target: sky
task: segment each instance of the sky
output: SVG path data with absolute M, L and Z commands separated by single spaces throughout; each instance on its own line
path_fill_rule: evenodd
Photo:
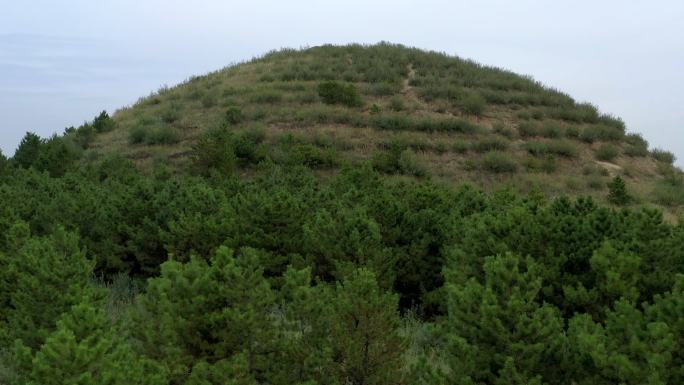
M 337 1 L 121 0 L 0 0 L 0 150 L 10 156 L 27 130 L 45 137 L 92 118 L 103 109 L 111 113 L 164 85 L 171 86 L 191 77 L 256 57 L 273 49 L 309 47 L 322 44 L 373 43 L 384 41 L 443 52 L 524 74 L 571 95 L 578 101 L 595 103 L 601 111 L 623 118 L 629 131 L 642 133 L 652 146 L 666 149 L 678 155 L 677 164 L 684 167 L 684 5 L 681 0 L 562 1 L 502 0 L 459 1 L 353 0 Z

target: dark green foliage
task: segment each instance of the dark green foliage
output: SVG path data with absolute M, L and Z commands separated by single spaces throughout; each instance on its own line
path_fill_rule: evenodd
M 508 384 L 512 372 L 522 377 L 521 384 L 538 383 L 543 372 L 544 382 L 555 383 L 562 380 L 561 364 L 563 359 L 562 351 L 564 346 L 563 321 L 558 310 L 539 299 L 543 284 L 541 267 L 530 259 L 526 260 L 511 254 L 486 258 L 484 262 L 484 276 L 482 280 L 476 278 L 464 279 L 458 265 L 448 270 L 446 286 L 449 319 L 442 325 L 448 340 L 447 353 L 450 366 L 457 378 L 456 383 L 479 383 Z
M 336 358 L 332 371 L 337 383 L 366 384 L 378 384 L 398 383 L 402 376 L 400 362 L 402 358 L 404 347 L 402 339 L 398 332 L 400 320 L 397 310 L 398 296 L 385 293 L 378 287 L 374 274 L 366 269 L 361 269 L 353 272 L 351 276 L 337 284 L 332 301 L 332 318 L 330 335 L 332 340 L 333 353 Z
M 8 160 L 2 152 L 0 149 L 0 176 L 2 176 L 8 169 L 10 165 Z
M 210 366 L 234 365 L 235 360 L 246 359 L 246 376 L 260 376 L 268 369 L 270 352 L 277 341 L 268 315 L 275 301 L 274 295 L 268 283 L 262 275 L 257 254 L 252 250 L 246 250 L 237 258 L 230 249 L 220 248 L 208 263 L 196 258 L 186 264 L 168 262 L 163 265 L 161 276 L 150 281 L 146 294 L 140 299 L 138 308 L 135 313 L 135 322 L 140 326 L 134 329 L 135 336 L 157 364 L 165 368 L 174 383 L 183 382 L 212 370 Z
M 110 117 L 106 111 L 102 111 L 93 121 L 91 125 L 94 130 L 99 133 L 111 131 L 115 126 L 114 120 Z
M 41 152 L 44 142 L 38 135 L 37 135 L 28 131 L 21 141 L 12 159 L 18 165 L 24 168 L 28 168 L 35 164 Z
M 327 82 L 323 82 L 318 85 L 318 94 L 324 103 L 329 104 L 341 104 L 350 107 L 359 107 L 363 105 L 363 101 L 356 87 L 352 84 L 347 84 L 334 81 L 329 81 Z
M 0 335 L 0 344 L 20 340 L 22 344 L 33 350 L 38 349 L 55 326 L 55 323 L 61 314 L 83 299 L 93 270 L 93 264 L 85 258 L 85 253 L 79 246 L 77 237 L 59 228 L 51 236 L 43 238 L 29 238 L 29 229 L 25 223 L 19 222 L 10 229 L 10 233 L 18 243 L 6 251 L 9 255 L 1 256 L 3 268 L 0 277 L 0 298 L 7 306 L 0 317 L 0 323 L 6 322 L 8 335 Z
M 630 202 L 631 198 L 627 191 L 626 185 L 624 181 L 621 177 L 617 176 L 612 179 L 612 180 L 608 185 L 609 192 L 608 196 L 608 200 L 612 203 L 618 205 L 624 205 Z

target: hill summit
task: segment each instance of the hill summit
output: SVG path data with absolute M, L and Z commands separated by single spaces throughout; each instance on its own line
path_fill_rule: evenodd
M 194 77 L 173 88 L 163 88 L 114 114 L 115 129 L 97 137 L 91 147 L 98 154 L 113 152 L 124 154 L 144 166 L 162 160 L 181 166 L 189 166 L 193 147 L 209 131 L 227 126 L 240 143 L 233 160 L 223 166 L 245 168 L 267 159 L 277 163 L 304 163 L 318 170 L 334 170 L 346 164 L 369 161 L 379 170 L 389 173 L 433 178 L 451 183 L 471 182 L 485 189 L 512 186 L 525 192 L 537 190 L 552 195 L 563 194 L 605 196 L 608 180 L 620 174 L 639 201 L 674 207 L 684 202 L 673 193 L 669 181 L 677 171 L 671 167 L 675 156 L 665 151 L 648 149 L 648 143 L 637 133 L 627 133 L 623 120 L 600 112 L 591 104 L 579 103 L 560 91 L 546 87 L 528 77 L 445 54 L 383 43 L 375 45 L 324 46 L 301 50 L 285 49 L 202 76 Z

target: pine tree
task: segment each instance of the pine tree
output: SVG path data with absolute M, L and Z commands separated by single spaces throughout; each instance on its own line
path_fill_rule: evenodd
M 626 185 L 623 179 L 619 176 L 615 176 L 612 180 L 608 185 L 609 190 L 608 199 L 613 204 L 621 206 L 628 204 L 631 200 L 631 198 L 627 191 Z
M 667 323 L 660 321 L 651 322 L 634 304 L 623 299 L 615 303 L 614 309 L 608 312 L 604 324 L 594 322 L 588 314 L 578 314 L 570 320 L 568 330 L 573 372 L 572 376 L 580 383 L 618 383 L 628 385 L 646 384 L 653 385 L 663 385 L 673 383 L 669 378 L 679 370 L 681 379 L 681 369 L 672 366 L 672 356 L 676 353 L 676 339 L 672 329 Z
M 615 301 L 624 299 L 636 302 L 639 298 L 638 284 L 640 279 L 643 275 L 640 257 L 628 251 L 618 251 L 611 242 L 607 241 L 593 253 L 590 259 L 590 281 L 576 279 L 573 285 L 567 285 L 563 288 L 565 300 L 576 311 L 588 312 L 598 319 L 603 319 L 605 310 L 610 309 Z
M 324 369 L 330 366 L 333 360 L 332 349 L 329 338 L 330 322 L 328 311 L 333 299 L 329 285 L 321 284 L 312 287 L 312 276 L 310 267 L 299 270 L 289 266 L 283 277 L 283 284 L 280 291 L 280 297 L 283 319 L 280 353 L 279 357 L 272 362 L 273 372 L 273 377 L 269 379 L 271 383 L 284 385 L 311 381 L 322 383 L 326 383 L 326 373 Z
M 398 333 L 400 318 L 397 310 L 398 300 L 397 295 L 382 292 L 378 285 L 374 274 L 369 270 L 362 268 L 353 272 L 350 277 L 337 284 L 330 308 L 331 324 L 330 336 L 335 360 L 331 370 L 338 383 L 346 383 L 356 385 L 392 384 L 399 383 L 402 375 L 400 362 L 405 348 L 404 340 Z
M 540 267 L 530 259 L 524 260 L 513 254 L 485 258 L 484 266 L 484 283 L 472 278 L 463 284 L 455 266 L 447 270 L 446 292 L 448 303 L 448 316 L 442 327 L 446 339 L 452 371 L 456 377 L 454 383 L 463 384 L 474 383 L 504 383 L 509 379 L 514 383 L 533 383 L 541 379 L 548 381 L 556 379 L 560 372 L 561 359 L 558 355 L 564 343 L 562 330 L 563 322 L 557 310 L 551 306 L 539 302 L 541 284 Z M 505 378 L 514 372 L 517 380 Z
M 9 166 L 9 162 L 7 158 L 2 152 L 0 149 L 0 176 L 2 176 L 7 170 Z
M 15 163 L 24 168 L 29 168 L 37 161 L 40 155 L 44 142 L 39 136 L 31 132 L 28 132 L 21 141 L 12 159 Z
M 48 337 L 32 359 L 32 367 L 29 377 L 28 385 L 137 385 L 160 385 L 168 383 L 161 368 L 146 360 L 136 356 L 128 343 L 112 327 L 104 311 L 86 301 L 76 305 L 58 321 L 57 329 Z
M 174 382 L 185 382 L 195 366 L 204 362 L 200 370 L 207 371 L 206 362 L 211 364 L 224 360 L 231 361 L 235 355 L 243 355 L 246 361 L 246 370 L 251 376 L 260 377 L 270 363 L 267 358 L 274 340 L 273 324 L 269 314 L 276 301 L 268 283 L 263 276 L 257 254 L 252 250 L 244 250 L 239 257 L 235 257 L 230 249 L 221 247 L 208 263 L 196 257 L 186 264 L 170 261 L 163 264 L 161 276 L 150 281 L 146 294 L 140 300 L 134 316 L 136 322 L 135 335 L 141 342 L 146 355 L 168 368 Z
M 9 303 L 7 310 L 2 312 L 6 318 L 8 334 L 5 341 L 7 343 L 19 338 L 23 344 L 34 350 L 38 348 L 50 332 L 54 329 L 56 320 L 73 305 L 79 303 L 84 295 L 90 292 L 90 280 L 94 264 L 86 258 L 85 252 L 80 248 L 78 237 L 58 227 L 51 236 L 40 238 L 30 238 L 22 245 L 15 245 L 17 250 L 4 258 L 7 264 L 0 274 L 0 288 L 2 292 L 0 299 L 5 298 Z M 28 232 L 26 228 L 20 232 Z

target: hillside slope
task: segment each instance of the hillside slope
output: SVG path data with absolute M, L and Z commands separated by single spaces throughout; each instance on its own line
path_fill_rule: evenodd
M 571 97 L 523 76 L 447 55 L 394 45 L 380 44 L 371 46 L 325 46 L 302 50 L 283 50 L 203 76 L 195 77 L 173 88 L 164 88 L 115 113 L 116 129 L 98 137 L 92 146 L 95 153 L 123 153 L 145 167 L 161 161 L 184 167 L 189 165 L 193 147 L 203 132 L 223 126 L 241 135 L 256 148 L 255 153 L 236 163 L 243 171 L 265 159 L 279 163 L 306 163 L 313 168 L 333 171 L 344 165 L 370 160 L 380 171 L 431 178 L 451 183 L 469 182 L 488 190 L 510 185 L 523 192 L 539 191 L 552 196 L 565 193 L 605 198 L 607 184 L 614 175 L 622 176 L 637 202 L 675 207 L 681 204 L 679 194 L 674 189 L 679 172 L 671 166 L 673 158 L 668 152 L 648 150 L 648 144 L 639 134 L 628 134 L 621 119 L 599 113 L 594 106 L 575 102 Z M 342 91 L 340 100 L 326 100 L 321 85 L 331 81 Z M 344 100 L 345 86 L 349 88 L 351 100 Z

